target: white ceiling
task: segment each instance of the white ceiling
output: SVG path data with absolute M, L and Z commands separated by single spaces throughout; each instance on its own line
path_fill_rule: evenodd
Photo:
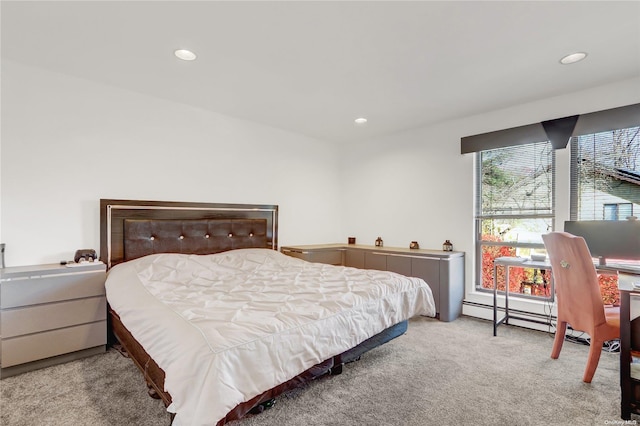
M 455 118 L 490 111 L 625 79 L 640 76 L 640 1 L 584 1 L 516 1 L 500 2 L 478 1 L 353 1 L 286 2 L 132 1 L 1 2 L 1 51 L 4 58 L 277 127 L 331 142 L 355 141 Z M 588 59 L 570 66 L 559 65 L 560 57 L 576 51 L 587 51 Z M 172 54 L 177 47 L 195 51 L 199 58 L 191 63 L 177 60 Z M 356 126 L 353 120 L 361 115 L 370 119 L 366 126 Z

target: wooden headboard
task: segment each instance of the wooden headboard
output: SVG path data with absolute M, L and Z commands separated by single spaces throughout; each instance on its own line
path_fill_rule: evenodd
M 101 233 L 100 258 L 109 268 L 119 263 L 149 254 L 170 252 L 174 253 L 209 254 L 239 248 L 267 248 L 277 250 L 277 229 L 278 205 L 230 204 L 151 201 L 100 199 L 100 223 Z

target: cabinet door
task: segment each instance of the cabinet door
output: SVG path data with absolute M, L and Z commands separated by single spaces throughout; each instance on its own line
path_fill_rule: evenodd
M 311 249 L 305 250 L 292 249 L 284 247 L 281 250 L 283 254 L 310 262 L 330 264 L 335 265 L 342 265 L 342 250 L 338 249 L 334 250 L 315 250 Z
M 345 253 L 345 266 L 363 269 L 365 268 L 365 255 L 364 251 L 359 250 L 347 249 Z
M 386 271 L 387 269 L 387 256 L 384 254 L 373 252 L 365 252 L 365 269 L 372 269 Z
M 403 256 L 387 255 L 387 270 L 389 271 L 398 273 L 407 276 L 412 276 L 412 271 L 411 258 L 407 256 Z
M 411 258 L 411 276 L 423 279 L 429 286 L 431 288 L 435 303 L 436 309 L 436 313 L 440 313 L 441 306 L 440 301 L 440 259 L 422 258 L 415 258 Z
M 309 260 L 312 262 L 329 264 L 336 265 L 342 265 L 342 250 L 319 250 L 317 251 L 312 251 L 309 256 Z

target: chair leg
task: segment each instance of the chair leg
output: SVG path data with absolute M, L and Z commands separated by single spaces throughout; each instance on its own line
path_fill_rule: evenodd
M 567 323 L 566 321 L 558 321 L 556 328 L 556 331 L 552 350 L 551 357 L 553 360 L 558 358 L 564 342 L 565 338 Z
M 589 352 L 588 359 L 583 378 L 583 382 L 587 383 L 591 383 L 593 377 L 598 365 L 602 350 L 603 345 L 604 341 L 595 341 L 592 339 L 590 344 L 590 348 Z

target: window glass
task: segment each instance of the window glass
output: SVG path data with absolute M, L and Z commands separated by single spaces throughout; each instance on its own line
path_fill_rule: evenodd
M 625 220 L 640 208 L 640 127 L 634 127 L 581 136 L 572 138 L 571 220 Z
M 617 220 L 623 220 L 633 216 L 633 204 L 629 203 L 621 203 L 617 205 L 618 209 L 618 215 Z
M 493 289 L 493 260 L 498 257 L 509 256 L 529 256 L 534 252 L 544 252 L 544 245 L 541 236 L 553 229 L 554 204 L 555 156 L 550 142 L 541 142 L 478 152 L 476 206 L 477 248 L 479 257 L 477 289 Z M 546 277 L 540 277 L 538 271 L 532 269 L 510 268 L 509 279 L 509 291 L 527 297 L 541 297 L 548 298 L 552 296 Z M 498 269 L 498 287 L 501 291 L 505 289 L 504 271 Z
M 604 220 L 618 220 L 618 205 L 616 204 L 604 204 Z

